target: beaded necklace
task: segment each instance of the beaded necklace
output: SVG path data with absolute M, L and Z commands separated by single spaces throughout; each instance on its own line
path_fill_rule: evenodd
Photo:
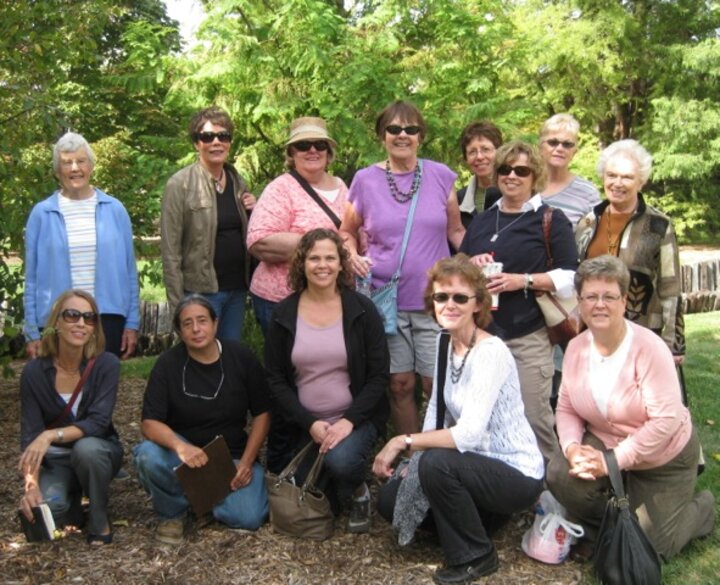
M 413 183 L 409 192 L 400 191 L 396 183 L 390 168 L 390 163 L 387 159 L 385 167 L 385 174 L 392 197 L 399 203 L 403 204 L 411 200 L 419 189 L 422 176 L 422 172 L 418 161 L 416 164 L 414 171 Z
M 459 367 L 455 367 L 454 353 L 451 352 L 451 380 L 453 384 L 457 384 L 461 377 L 463 371 L 466 364 L 467 359 L 470 352 L 474 346 L 476 340 L 477 328 L 475 327 L 469 344 Z

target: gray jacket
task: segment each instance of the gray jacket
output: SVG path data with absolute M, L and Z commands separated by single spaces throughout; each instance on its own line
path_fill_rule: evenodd
M 186 292 L 209 293 L 218 292 L 218 284 L 214 266 L 215 246 L 217 227 L 216 193 L 211 174 L 197 162 L 182 169 L 170 178 L 165 188 L 160 218 L 161 238 L 161 251 L 164 280 L 171 312 Z M 241 201 L 242 195 L 248 190 L 246 184 L 235 168 L 229 164 L 225 164 L 225 172 L 232 177 L 236 202 L 242 225 L 242 239 L 246 239 L 248 215 Z M 245 282 L 249 285 L 250 254 L 245 254 Z

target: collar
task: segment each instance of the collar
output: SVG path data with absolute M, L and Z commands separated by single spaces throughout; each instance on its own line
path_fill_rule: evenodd
M 471 214 L 476 211 L 475 206 L 475 192 L 477 187 L 476 182 L 476 178 L 474 174 L 473 174 L 470 179 L 467 186 L 465 194 L 461 203 L 460 204 L 460 211 L 466 213 Z
M 540 208 L 543 203 L 542 198 L 540 194 L 535 194 L 527 201 L 523 204 L 520 211 L 523 212 L 531 211 L 536 212 Z M 497 206 L 500 211 L 502 211 L 501 204 L 502 198 L 499 198 L 492 206 Z

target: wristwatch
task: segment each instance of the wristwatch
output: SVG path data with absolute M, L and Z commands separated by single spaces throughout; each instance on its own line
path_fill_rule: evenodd
M 406 434 L 404 440 L 406 449 L 409 450 L 412 448 L 413 440 L 411 434 Z
M 56 432 L 57 442 L 62 443 L 64 440 L 64 430 L 62 429 L 56 429 Z

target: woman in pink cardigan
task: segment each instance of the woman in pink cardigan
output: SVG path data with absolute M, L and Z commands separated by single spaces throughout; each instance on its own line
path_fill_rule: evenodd
M 622 472 L 631 507 L 660 555 L 666 560 L 678 552 L 692 539 L 712 533 L 715 521 L 714 496 L 708 491 L 694 492 L 699 452 L 699 441 L 688 410 L 683 404 L 672 355 L 666 344 L 651 331 L 626 320 L 624 315 L 630 276 L 625 264 L 616 257 L 605 255 L 583 262 L 575 274 L 575 287 L 579 298 L 581 316 L 589 328 L 570 343 L 564 359 L 563 378 L 556 414 L 556 424 L 562 452 L 552 459 L 547 469 L 547 482 L 553 494 L 567 509 L 572 520 L 581 523 L 585 529 L 585 541 L 577 547 L 587 553 L 596 538 L 610 488 L 603 452 L 612 448 Z

